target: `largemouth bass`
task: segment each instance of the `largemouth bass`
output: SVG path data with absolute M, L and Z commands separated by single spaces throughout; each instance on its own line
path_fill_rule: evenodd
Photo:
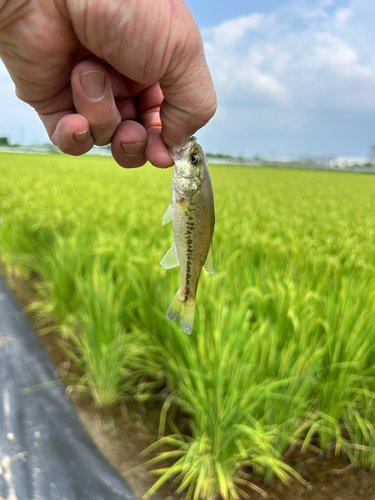
M 215 219 L 213 193 L 206 155 L 194 136 L 187 140 L 183 145 L 169 149 L 175 163 L 173 173 L 171 195 L 171 203 L 164 214 L 163 226 L 172 220 L 175 241 L 160 263 L 166 270 L 180 265 L 180 287 L 167 310 L 167 318 L 172 320 L 179 319 L 180 325 L 185 333 L 191 334 L 193 328 L 197 287 L 202 267 L 210 274 L 214 273 L 214 266 L 212 248 L 212 241 Z

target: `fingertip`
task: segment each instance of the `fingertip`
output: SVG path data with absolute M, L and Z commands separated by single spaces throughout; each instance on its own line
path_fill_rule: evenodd
M 163 142 L 169 147 L 178 146 L 182 144 L 198 130 L 205 123 L 196 124 L 196 120 L 193 120 L 190 114 L 182 110 L 176 108 L 165 101 L 164 101 L 161 107 L 160 113 L 162 124 L 162 129 L 161 134 Z
M 177 103 L 171 103 L 165 98 L 160 109 L 160 115 L 162 126 L 162 138 L 166 145 L 170 147 L 181 145 L 207 123 L 214 115 L 217 109 L 217 102 L 215 92 L 213 88 L 207 91 L 205 96 L 201 96 L 197 98 L 195 104 L 186 107 L 177 105 Z
M 145 153 L 147 158 L 155 167 L 162 168 L 167 168 L 172 167 L 174 163 L 171 157 L 167 147 L 162 138 L 161 131 L 161 127 L 152 127 L 147 130 L 148 134 L 148 140 Z
M 145 152 L 147 141 L 147 132 L 141 124 L 131 120 L 128 120 L 123 122 L 119 125 L 113 138 L 111 146 L 112 154 L 116 162 L 123 168 L 137 168 L 142 166 L 147 162 Z
M 74 139 L 79 142 L 83 142 L 88 136 L 89 132 L 89 128 L 87 128 L 84 130 L 79 132 L 75 132 L 73 135 Z
M 143 152 L 145 148 L 146 144 L 143 140 L 138 142 L 120 142 L 121 147 L 125 153 L 126 154 L 131 157 L 136 156 Z
M 90 151 L 94 144 L 94 140 L 90 132 L 89 126 L 87 121 L 83 116 L 75 114 L 66 115 L 60 119 L 51 138 L 52 142 L 64 153 L 76 156 L 78 156 Z

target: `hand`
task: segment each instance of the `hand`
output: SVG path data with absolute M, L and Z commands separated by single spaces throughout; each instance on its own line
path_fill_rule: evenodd
M 15 84 L 17 96 L 35 109 L 43 122 L 51 140 L 63 152 L 74 155 L 80 155 L 90 150 L 94 144 L 101 145 L 111 143 L 113 157 L 122 167 L 139 167 L 148 160 L 157 167 L 167 167 L 173 164 L 167 147 L 181 144 L 212 117 L 216 109 L 216 97 L 205 59 L 200 34 L 193 18 L 182 0 L 0 0 L 0 55 Z

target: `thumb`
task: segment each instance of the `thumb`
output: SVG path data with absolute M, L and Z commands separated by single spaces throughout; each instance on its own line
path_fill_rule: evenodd
M 175 51 L 170 61 L 165 77 L 161 79 L 160 84 L 164 98 L 160 111 L 162 127 L 162 138 L 168 146 L 180 145 L 211 119 L 215 113 L 217 106 L 216 96 L 210 73 L 205 58 L 201 37 L 195 21 L 191 19 L 194 24 L 185 43 L 179 51 Z

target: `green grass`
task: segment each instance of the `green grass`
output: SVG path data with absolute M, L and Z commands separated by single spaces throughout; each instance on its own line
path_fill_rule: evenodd
M 54 332 L 82 374 L 78 386 L 91 393 L 96 406 L 109 406 L 127 398 L 162 398 L 164 403 L 160 421 L 160 437 L 152 447 L 168 442 L 173 450 L 161 453 L 159 459 L 174 458 L 174 465 L 154 471 L 160 476 L 153 489 L 172 477 L 178 490 L 195 499 L 236 498 L 248 484 L 247 468 L 268 479 L 275 475 L 285 481 L 295 473 L 281 458 L 293 443 L 323 451 L 334 445 L 336 453 L 344 452 L 356 466 L 375 466 L 375 324 L 373 320 L 375 307 L 375 177 L 357 174 L 211 166 L 217 218 L 214 239 L 215 275 L 203 274 L 199 287 L 195 323 L 192 336 L 184 335 L 177 323 L 166 320 L 166 310 L 178 286 L 178 270 L 166 271 L 158 264 L 173 240 L 171 225 L 163 228 L 161 221 L 170 196 L 171 169 L 164 171 L 147 166 L 137 170 L 122 170 L 107 158 L 0 154 L 0 253 L 7 266 L 36 281 L 37 299 L 31 306 L 48 326 L 45 333 Z M 178 409 L 186 416 L 178 422 L 175 417 Z M 167 420 L 173 434 L 164 435 Z

